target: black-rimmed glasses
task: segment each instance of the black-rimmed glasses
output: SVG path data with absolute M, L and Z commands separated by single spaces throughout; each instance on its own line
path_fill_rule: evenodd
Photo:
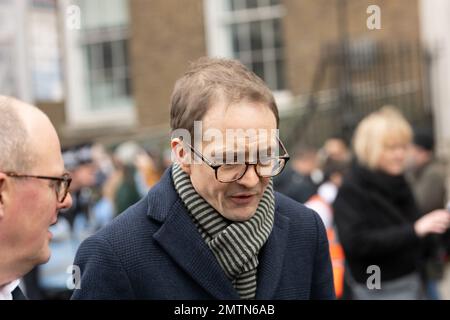
M 60 203 L 64 202 L 65 199 L 68 193 L 69 189 L 72 179 L 68 173 L 64 173 L 61 177 L 43 176 L 39 175 L 31 175 L 19 174 L 12 172 L 6 172 L 5 174 L 10 177 L 15 178 L 32 178 L 39 179 L 50 180 L 55 182 L 54 185 L 57 197 L 57 199 Z
M 259 161 L 256 163 L 251 163 L 247 161 L 243 163 L 235 164 L 218 164 L 210 160 L 188 143 L 184 142 L 190 149 L 195 154 L 204 162 L 215 171 L 215 177 L 219 182 L 226 183 L 230 183 L 241 179 L 247 171 L 249 166 L 255 166 L 255 170 L 258 176 L 267 178 L 276 176 L 282 172 L 290 157 L 282 142 L 277 138 L 278 141 L 284 153 L 282 156 L 272 157 L 266 157 L 263 161 Z

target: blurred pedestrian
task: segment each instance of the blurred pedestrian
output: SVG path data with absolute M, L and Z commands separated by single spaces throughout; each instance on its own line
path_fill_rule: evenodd
M 419 209 L 422 214 L 441 208 L 445 206 L 447 197 L 446 184 L 446 170 L 445 165 L 436 159 L 434 152 L 434 138 L 431 130 L 419 129 L 414 132 L 414 137 L 410 152 L 408 159 L 408 175 Z
M 323 177 L 320 175 L 317 179 L 314 174 L 320 171 L 318 167 L 318 158 L 316 149 L 300 144 L 297 147 L 292 160 L 284 172 L 274 179 L 274 186 L 275 190 L 301 203 L 304 203 L 317 192 L 318 185 L 322 182 Z
M 420 214 L 423 215 L 431 211 L 443 208 L 445 205 L 447 195 L 446 186 L 446 169 L 443 163 L 437 160 L 434 154 L 434 138 L 431 130 L 421 129 L 417 129 L 414 133 L 413 143 L 410 149 L 408 160 L 408 171 L 407 177 L 413 190 Z M 444 275 L 445 261 L 445 257 L 446 253 L 444 240 L 440 234 L 427 237 L 427 245 L 424 248 L 424 255 L 425 263 L 423 273 L 426 283 L 428 299 L 438 300 L 440 296 L 438 289 L 438 281 L 442 280 Z
M 328 159 L 342 163 L 350 161 L 351 155 L 350 151 L 344 140 L 338 137 L 333 137 L 326 140 L 323 146 L 319 151 L 319 158 L 324 158 L 320 160 L 324 162 Z
M 64 162 L 72 177 L 71 193 L 73 200 L 73 205 L 69 210 L 65 210 L 62 214 L 63 217 L 67 219 L 71 226 L 75 228 L 81 228 L 88 222 L 92 205 L 94 201 L 93 196 L 93 189 L 96 184 L 96 179 L 97 167 L 92 154 L 92 144 L 88 143 L 89 144 L 81 144 L 64 150 L 63 154 Z
M 334 218 L 333 204 L 336 198 L 339 189 L 342 184 L 342 180 L 348 169 L 348 157 L 336 157 L 336 153 L 331 153 L 322 155 L 326 157 L 321 165 L 321 169 L 324 174 L 324 181 L 319 187 L 317 193 L 310 198 L 304 205 L 309 207 L 319 214 L 325 226 L 327 233 L 327 237 L 329 242 L 330 254 L 333 270 L 334 286 L 337 298 L 344 298 L 344 279 L 345 259 L 343 249 L 336 234 Z
M 65 172 L 59 139 L 53 126 L 45 114 L 36 108 L 10 97 L 0 96 L 0 245 L 0 300 L 7 300 L 25 298 L 19 287 L 19 279 L 31 270 L 34 266 L 47 262 L 51 253 L 49 245 L 52 235 L 48 230 L 50 226 L 56 223 L 59 210 L 71 207 L 72 199 L 68 191 L 71 179 L 69 175 Z
M 117 212 L 120 213 L 127 209 L 127 208 L 140 200 L 148 192 L 149 188 L 147 185 L 145 173 L 143 172 L 149 163 L 148 157 L 143 149 L 135 142 L 129 141 L 121 144 L 115 149 L 114 156 L 116 169 L 119 173 L 120 177 L 114 196 L 115 206 Z M 139 163 L 139 168 L 135 165 Z
M 353 143 L 356 159 L 338 194 L 334 204 L 335 216 L 339 238 L 343 246 L 347 264 L 346 275 L 352 290 L 352 296 L 356 299 L 419 299 L 424 298 L 423 284 L 420 276 L 421 264 L 421 247 L 423 238 L 429 234 L 445 232 L 450 224 L 450 213 L 444 210 L 436 210 L 421 217 L 412 192 L 404 176 L 407 151 L 412 138 L 412 131 L 410 126 L 400 113 L 390 107 L 385 107 L 371 114 L 362 120 L 356 130 Z M 375 289 L 369 289 L 368 282 L 371 268 L 381 273 L 375 276 Z

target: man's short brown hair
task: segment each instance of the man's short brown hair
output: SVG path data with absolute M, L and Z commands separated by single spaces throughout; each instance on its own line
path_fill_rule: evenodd
M 189 68 L 186 72 L 175 84 L 171 99 L 171 109 L 170 120 L 172 130 L 180 129 L 184 129 L 188 130 L 193 138 L 194 121 L 200 121 L 204 116 L 213 103 L 222 100 L 228 105 L 244 101 L 260 103 L 270 108 L 274 114 L 278 128 L 279 119 L 278 110 L 275 100 L 271 91 L 263 81 L 255 74 L 246 68 L 243 64 L 238 61 L 229 59 L 209 58 L 204 57 L 190 64 Z

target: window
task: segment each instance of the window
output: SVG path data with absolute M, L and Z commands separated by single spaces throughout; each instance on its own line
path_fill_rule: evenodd
M 33 0 L 29 2 L 27 23 L 29 27 L 28 44 L 30 63 L 30 69 L 32 76 L 32 90 L 35 101 L 45 101 L 58 102 L 63 100 L 63 87 L 61 65 L 61 57 L 59 43 L 57 12 L 57 5 L 56 0 Z
M 273 91 L 280 91 L 286 89 L 284 69 L 283 44 L 281 25 L 281 19 L 284 13 L 280 0 L 206 0 L 206 17 L 208 28 L 208 48 L 211 56 L 222 56 L 238 59 L 263 79 Z
M 128 39 L 114 40 L 91 43 L 85 44 L 85 54 L 88 68 L 87 81 L 91 104 L 91 108 L 95 109 L 107 106 L 113 106 L 125 102 L 131 95 L 130 81 L 128 64 L 127 43 Z
M 86 128 L 109 127 L 129 127 L 136 124 L 136 112 L 134 108 L 130 68 L 129 45 L 129 31 L 128 0 L 60 0 L 59 6 L 63 21 L 66 21 L 67 9 L 71 6 L 76 6 L 80 15 L 80 29 L 64 27 L 64 64 L 67 83 L 66 115 L 69 130 L 82 130 Z
M 32 102 L 32 97 L 30 77 L 28 66 L 28 52 L 27 47 L 28 41 L 28 34 L 27 5 L 24 1 L 4 0 L 0 0 L 0 94 L 15 96 L 25 101 Z
M 82 31 L 81 42 L 84 53 L 84 63 L 86 72 L 85 79 L 86 89 L 89 94 L 90 105 L 91 109 L 113 108 L 129 103 L 131 96 L 131 85 L 129 68 L 127 23 L 128 19 L 127 12 L 127 5 L 126 1 L 120 0 L 81 0 L 80 3 L 81 12 L 84 13 L 85 20 Z

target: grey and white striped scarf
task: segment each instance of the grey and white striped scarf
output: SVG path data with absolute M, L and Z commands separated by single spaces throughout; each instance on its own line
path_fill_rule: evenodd
M 195 191 L 189 176 L 176 164 L 172 165 L 172 176 L 175 188 L 189 212 L 202 237 L 212 251 L 226 275 L 230 280 L 242 299 L 254 299 L 256 294 L 257 280 L 258 254 L 270 235 L 273 226 L 275 206 L 272 180 L 267 187 L 259 204 L 255 214 L 251 219 L 241 222 L 234 222 L 225 218 L 219 213 Z

